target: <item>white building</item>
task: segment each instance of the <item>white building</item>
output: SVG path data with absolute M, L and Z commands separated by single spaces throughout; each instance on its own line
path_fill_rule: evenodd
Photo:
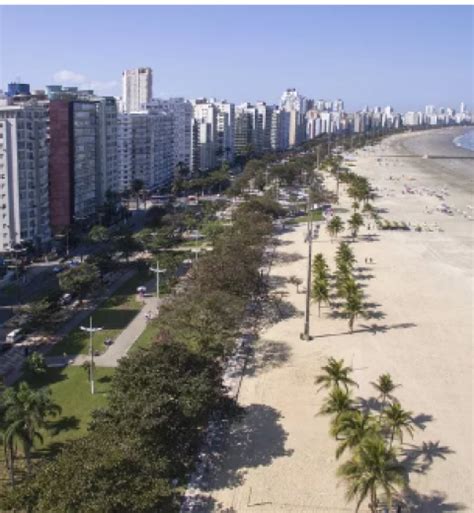
M 167 99 L 155 99 L 147 106 L 150 112 L 157 108 L 171 114 L 173 125 L 173 168 L 179 163 L 185 164 L 188 169 L 191 169 L 192 143 L 192 128 L 193 108 L 191 102 L 183 98 L 171 98 Z
M 152 72 L 151 68 L 145 67 L 147 68 L 137 68 L 123 71 L 122 76 L 122 85 L 123 91 L 121 109 L 125 113 L 142 111 L 146 109 L 146 105 L 150 103 L 152 99 L 152 89 L 153 85 Z
M 47 103 L 31 100 L 20 105 L 0 106 L 0 252 L 7 252 L 17 244 L 28 241 L 40 245 L 50 240 L 48 165 L 48 112 Z
M 135 179 L 142 180 L 146 189 L 152 190 L 170 185 L 173 175 L 174 152 L 173 147 L 173 118 L 171 114 L 156 106 L 148 111 L 125 113 L 118 114 L 118 162 L 120 181 L 120 191 L 128 190 Z
M 203 98 L 192 100 L 193 110 L 192 133 L 192 153 L 191 168 L 192 172 L 206 171 L 217 167 L 218 163 L 218 143 L 217 124 L 218 108 L 213 102 Z
M 290 111 L 294 110 L 304 114 L 307 109 L 306 107 L 307 103 L 306 99 L 303 95 L 299 94 L 297 90 L 293 88 L 285 90 L 281 97 L 280 106 L 282 110 Z
M 226 162 L 230 163 L 234 160 L 235 152 L 235 105 L 224 100 L 219 102 L 215 102 L 217 109 L 217 149 L 216 151 L 219 164 Z

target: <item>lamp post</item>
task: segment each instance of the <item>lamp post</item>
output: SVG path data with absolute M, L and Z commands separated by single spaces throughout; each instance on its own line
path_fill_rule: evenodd
M 89 327 L 81 326 L 80 325 L 80 329 L 89 333 L 90 337 L 89 345 L 90 353 L 90 367 L 89 372 L 91 388 L 91 393 L 93 396 L 95 392 L 94 371 L 94 362 L 93 339 L 93 334 L 104 329 L 101 327 L 93 327 L 92 318 L 91 315 L 90 320 Z
M 159 262 L 158 258 L 157 260 L 157 264 L 156 268 L 149 267 L 151 271 L 156 273 L 156 279 L 157 277 L 156 286 L 156 291 L 157 303 L 159 302 L 160 292 L 160 273 L 162 273 L 166 272 L 166 269 L 160 269 Z

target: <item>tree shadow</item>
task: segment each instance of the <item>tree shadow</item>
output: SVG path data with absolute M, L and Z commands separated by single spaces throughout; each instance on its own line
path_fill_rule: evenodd
M 362 280 L 364 281 L 373 279 L 375 276 L 374 274 L 366 273 L 359 272 L 358 274 L 354 274 L 353 276 L 356 281 L 358 280 Z
M 369 320 L 372 319 L 380 320 L 385 318 L 387 316 L 386 315 L 383 311 L 379 310 L 366 310 L 364 317 Z
M 48 424 L 48 430 L 51 431 L 52 435 L 56 436 L 64 431 L 75 430 L 79 429 L 80 421 L 76 416 L 62 416 L 59 420 L 50 422 Z
M 435 491 L 429 495 L 422 494 L 409 488 L 405 495 L 405 500 L 412 510 L 418 513 L 451 513 L 455 511 L 463 511 L 467 509 L 465 505 L 461 503 L 450 503 L 446 502 L 446 494 L 438 491 Z
M 267 280 L 267 284 L 269 289 L 278 289 L 284 287 L 288 282 L 288 278 L 284 276 L 272 275 L 270 275 Z
M 295 252 L 291 253 L 279 252 L 275 252 L 273 259 L 273 263 L 276 264 L 286 264 L 295 262 L 303 259 L 304 257 L 300 254 Z
M 380 401 L 375 397 L 370 397 L 367 399 L 362 397 L 358 397 L 356 400 L 361 410 L 368 413 L 372 411 L 380 412 L 382 409 L 382 402 Z
M 433 415 L 421 413 L 416 416 L 412 418 L 412 420 L 415 426 L 419 429 L 423 430 L 426 428 L 426 424 L 433 421 L 434 419 Z
M 388 325 L 379 325 L 375 324 L 369 325 L 360 324 L 364 329 L 354 329 L 352 333 L 358 333 L 371 332 L 375 335 L 379 332 L 384 333 L 390 330 L 395 329 L 404 329 L 418 326 L 414 323 L 398 323 L 400 324 Z M 325 338 L 338 336 L 345 335 L 349 335 L 351 334 L 350 330 L 338 333 L 333 333 L 318 335 L 313 336 L 313 338 Z
M 299 310 L 291 303 L 282 299 L 281 297 L 276 294 L 270 294 L 261 305 L 260 317 L 260 321 L 259 323 L 262 328 L 267 328 L 270 326 L 292 317 L 303 317 L 303 312 Z
M 427 442 L 423 442 L 419 446 L 411 444 L 406 444 L 407 448 L 403 449 L 404 460 L 400 461 L 404 465 L 408 472 L 413 472 L 421 474 L 425 474 L 433 464 L 436 458 L 446 460 L 446 456 L 455 452 L 448 447 L 440 445 L 440 441 L 439 440 L 435 442 L 431 441 Z
M 112 376 L 104 376 L 100 378 L 97 381 L 101 383 L 108 383 L 112 382 Z
M 264 372 L 281 366 L 288 361 L 291 355 L 291 348 L 287 343 L 275 341 L 264 340 L 260 340 L 256 346 L 253 353 L 247 362 L 246 371 L 246 375 L 254 376 Z
M 240 419 L 229 425 L 229 429 L 226 435 L 226 450 L 212 455 L 209 464 L 210 469 L 207 489 L 212 490 L 236 487 L 243 483 L 246 473 L 245 468 L 253 468 L 270 465 L 276 458 L 287 457 L 294 452 L 285 448 L 288 433 L 280 425 L 281 413 L 268 405 L 258 404 L 251 404 L 245 408 Z

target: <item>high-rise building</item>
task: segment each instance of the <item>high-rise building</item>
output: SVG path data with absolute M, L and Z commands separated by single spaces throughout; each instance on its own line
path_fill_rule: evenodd
M 218 134 L 217 128 L 218 108 L 212 101 L 205 98 L 201 98 L 192 101 L 193 111 L 192 156 L 192 164 L 191 168 L 193 172 L 206 171 L 218 167 Z
M 152 101 L 152 89 L 153 85 L 152 70 L 151 68 L 146 67 L 144 68 L 137 68 L 123 71 L 122 76 L 122 85 L 123 91 L 121 109 L 124 112 L 137 112 L 146 110 L 146 105 Z
M 48 166 L 48 112 L 47 103 L 32 99 L 20 104 L 0 106 L 0 252 L 8 252 L 20 243 L 29 242 L 39 247 L 50 240 Z
M 218 163 L 221 164 L 225 162 L 230 163 L 234 160 L 235 132 L 235 105 L 224 100 L 216 103 L 217 111 L 217 151 Z
M 281 97 L 280 106 L 283 110 L 289 111 L 294 110 L 303 114 L 307 111 L 306 105 L 307 103 L 305 97 L 299 94 L 297 90 L 293 88 L 285 90 Z
M 51 225 L 54 232 L 60 231 L 75 221 L 87 218 L 97 213 L 99 207 L 105 202 L 107 191 L 117 191 L 119 184 L 117 161 L 117 106 L 115 98 L 95 96 L 92 91 L 79 91 L 75 88 L 63 88 L 59 86 L 48 86 L 50 133 L 50 160 L 49 164 Z
M 119 190 L 124 191 L 130 188 L 133 180 L 138 179 L 143 181 L 145 188 L 150 190 L 157 189 L 170 185 L 173 176 L 174 154 L 173 144 L 174 140 L 173 117 L 171 113 L 163 109 L 157 104 L 152 103 L 147 111 L 140 112 L 122 113 L 118 114 L 118 148 Z
M 30 95 L 30 84 L 22 83 L 9 83 L 7 86 L 7 90 L 6 95 L 10 97 L 12 97 L 18 95 Z

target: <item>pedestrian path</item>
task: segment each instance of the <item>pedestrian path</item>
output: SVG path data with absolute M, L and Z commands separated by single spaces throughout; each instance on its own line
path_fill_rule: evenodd
M 153 318 L 157 316 L 159 306 L 157 302 L 156 293 L 156 280 L 152 279 L 146 284 L 147 294 L 144 298 L 143 306 L 141 310 L 115 340 L 112 345 L 108 347 L 104 353 L 94 358 L 95 365 L 99 367 L 116 367 L 120 359 L 127 354 L 129 350 L 146 328 L 148 321 L 146 317 Z M 71 362 L 72 365 L 80 365 L 89 360 L 89 355 L 82 354 L 75 356 Z

